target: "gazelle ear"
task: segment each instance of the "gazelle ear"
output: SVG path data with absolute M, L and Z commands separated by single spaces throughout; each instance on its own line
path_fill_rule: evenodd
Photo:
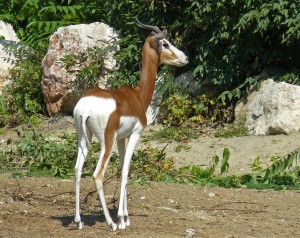
M 167 34 L 167 32 L 168 31 L 164 30 L 163 31 L 156 34 L 153 38 L 154 40 L 159 41 L 165 38 Z

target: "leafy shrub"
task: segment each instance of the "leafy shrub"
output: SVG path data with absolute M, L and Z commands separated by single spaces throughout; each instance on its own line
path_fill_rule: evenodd
M 299 148 L 286 156 L 282 158 L 276 157 L 270 157 L 271 164 L 266 167 L 268 168 L 264 169 L 263 168 L 259 157 L 255 160 L 252 166 L 253 170 L 258 173 L 255 177 L 256 184 L 274 184 L 280 187 L 281 185 L 295 187 L 300 187 L 300 168 L 298 165 L 299 157 L 300 153 Z
M 77 156 L 77 139 L 75 134 L 68 135 L 66 134 L 60 136 L 59 140 L 52 140 L 49 136 L 35 130 L 25 130 L 19 133 L 19 138 L 14 148 L 9 139 L 8 144 L 12 146 L 0 151 L 0 155 L 1 169 L 6 169 L 18 171 L 21 169 L 27 170 L 26 174 L 31 175 L 47 175 L 59 177 L 68 177 L 74 173 L 74 168 Z M 149 145 L 143 150 L 138 150 L 133 157 L 131 165 L 131 176 L 134 181 L 138 179 L 137 183 L 143 182 L 167 180 L 174 169 L 173 166 L 174 163 L 172 159 L 167 159 L 164 150 L 154 149 Z M 99 143 L 93 142 L 85 162 L 84 175 L 91 175 L 96 167 L 99 158 L 100 150 Z M 119 156 L 115 153 L 113 153 L 108 169 L 108 174 L 113 174 L 120 169 L 120 163 Z
M 180 182 L 189 183 L 194 183 L 202 185 L 206 185 L 210 184 L 212 185 L 211 181 L 213 181 L 215 174 L 217 165 L 219 164 L 220 159 L 218 156 L 214 156 L 209 165 L 204 169 L 203 167 L 199 166 L 186 166 L 178 170 L 178 174 L 177 177 L 180 178 Z M 221 173 L 219 174 L 223 174 L 228 171 L 229 167 L 229 162 L 228 162 L 230 155 L 228 148 L 225 148 L 223 152 L 223 158 L 221 162 Z
M 299 40 L 300 35 L 297 29 L 300 21 L 298 4 L 292 1 L 282 0 L 267 2 L 260 0 L 255 0 L 251 1 L 247 0 L 241 1 L 232 0 L 230 1 L 203 1 L 205 2 L 193 1 L 187 5 L 183 14 L 185 17 L 186 34 L 184 39 L 189 45 L 192 58 L 195 58 L 194 62 L 195 68 L 194 73 L 198 75 L 198 80 L 207 79 L 212 80 L 215 84 L 220 85 L 221 91 L 227 91 L 230 97 L 239 96 L 248 86 L 247 81 L 251 84 L 252 80 L 256 81 L 255 76 L 259 75 L 266 66 L 291 70 L 295 68 L 299 69 L 299 47 L 296 42 Z M 193 37 L 201 34 L 200 38 Z
M 292 70 L 288 72 L 279 73 L 276 77 L 275 80 L 285 82 L 292 84 L 299 85 L 300 83 L 300 71 L 296 69 L 294 70 Z
M 170 97 L 162 104 L 162 108 L 160 117 L 163 123 L 169 126 L 177 126 L 187 124 L 189 119 L 193 113 L 194 111 L 192 107 L 192 101 L 187 97 L 189 96 L 181 96 L 175 95 Z
M 108 54 L 113 50 L 115 51 L 114 58 L 117 63 L 116 70 L 109 72 L 110 78 L 107 78 L 111 88 L 117 88 L 126 84 L 128 85 L 135 86 L 139 78 L 140 74 L 138 68 L 139 64 L 139 60 L 141 53 L 140 47 L 141 43 L 138 37 L 133 35 L 129 35 L 118 41 L 112 41 L 102 47 L 95 47 L 89 48 L 83 52 L 78 52 L 73 54 L 65 55 L 62 59 L 68 72 L 76 73 L 76 79 L 71 84 L 81 88 L 98 87 L 98 83 L 100 76 L 104 76 L 109 73 L 105 67 L 105 62 L 108 58 Z M 136 68 L 136 72 L 132 72 L 132 65 Z M 78 68 L 82 68 L 79 72 Z
M 71 141 L 74 143 L 64 143 L 53 141 L 43 134 L 34 130 L 32 131 L 23 131 L 23 133 L 20 133 L 20 139 L 16 145 L 17 149 L 16 153 L 20 155 L 20 158 L 24 167 L 28 168 L 30 174 L 50 174 L 48 175 L 63 177 L 68 176 L 75 165 L 75 159 L 77 154 L 76 140 Z
M 42 74 L 41 60 L 45 49 L 38 49 L 38 47 L 34 50 L 27 47 L 19 47 L 16 52 L 18 58 L 15 67 L 11 71 L 9 80 L 11 82 L 4 88 L 2 103 L 2 109 L 7 108 L 0 111 L 2 119 L 8 116 L 11 118 L 15 118 L 15 123 L 18 124 L 24 122 L 38 123 L 40 115 L 45 114 L 45 105 L 40 85 Z M 6 124 L 5 120 L 0 123 L 4 126 Z
M 232 107 L 228 107 L 225 102 L 222 102 L 216 99 L 209 99 L 206 95 L 202 95 L 196 98 L 192 98 L 188 93 L 182 96 L 178 95 L 174 95 L 166 99 L 162 104 L 161 113 L 160 117 L 163 123 L 164 124 L 170 126 L 197 127 L 206 124 L 212 124 L 222 122 L 230 122 L 233 117 L 233 112 Z
M 101 75 L 102 77 L 107 74 L 107 70 L 105 67 L 105 60 L 107 60 L 109 51 L 112 49 L 113 45 L 109 45 L 105 47 L 94 47 L 86 49 L 84 52 L 80 52 L 67 55 L 62 58 L 62 60 L 65 64 L 67 71 L 71 73 L 76 73 L 76 77 L 74 81 L 70 82 L 70 86 L 74 85 L 80 88 L 98 87 L 98 83 Z
M 282 158 L 274 157 L 271 158 L 271 163 L 264 169 L 259 158 L 256 159 L 252 165 L 253 173 L 238 176 L 234 175 L 228 176 L 223 176 L 229 170 L 230 162 L 229 164 L 230 153 L 227 148 L 224 149 L 222 160 L 217 156 L 214 156 L 208 166 L 185 166 L 181 168 L 175 168 L 173 159 L 166 156 L 165 148 L 161 149 L 153 148 L 148 144 L 146 148 L 142 150 L 137 150 L 132 159 L 130 170 L 130 177 L 134 184 L 146 184 L 152 181 L 177 182 L 175 183 L 196 184 L 210 186 L 235 187 L 242 187 L 262 189 L 267 189 L 271 188 L 280 190 L 285 189 L 300 189 L 300 167 L 298 166 L 300 151 L 296 150 Z M 8 146 L 4 149 L 0 150 L 0 169 L 13 172 L 14 176 L 23 174 L 32 175 L 47 175 L 61 177 L 68 177 L 73 175 L 77 152 L 76 134 L 68 135 L 62 135 L 59 141 L 55 141 L 50 139 L 42 133 L 32 130 L 19 133 L 20 139 L 16 142 L 16 147 L 12 145 L 11 140 L 7 141 Z M 92 143 L 89 155 L 85 162 L 84 175 L 91 175 L 98 161 L 100 148 L 98 143 Z M 113 176 L 120 173 L 120 162 L 118 154 L 114 153 L 109 164 L 107 174 Z M 220 173 L 216 171 L 220 165 Z
M 8 104 L 6 98 L 2 95 L 0 95 L 0 128 L 4 127 L 6 125 L 14 125 L 14 120 L 12 120 L 13 116 L 11 115 L 11 111 L 8 106 Z
M 172 181 L 172 178 L 176 172 L 173 166 L 174 162 L 171 158 L 167 158 L 164 149 L 162 150 L 152 147 L 148 144 L 144 150 L 137 150 L 132 159 L 131 166 L 131 172 L 130 176 L 134 181 L 134 183 L 148 183 L 151 181 L 163 181 L 168 182 Z

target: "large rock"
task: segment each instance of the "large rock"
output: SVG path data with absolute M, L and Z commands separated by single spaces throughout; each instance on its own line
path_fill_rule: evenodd
M 9 70 L 13 68 L 15 64 L 16 56 L 13 50 L 10 50 L 18 45 L 19 40 L 16 34 L 11 25 L 2 21 L 0 21 L 0 92 L 2 92 L 4 85 L 8 82 Z
M 118 37 L 112 28 L 103 23 L 93 23 L 91 24 L 83 24 L 64 27 L 59 28 L 50 38 L 48 51 L 43 61 L 43 71 L 42 88 L 49 115 L 53 116 L 62 113 L 72 113 L 75 105 L 84 92 L 83 91 L 85 90 L 76 86 L 70 86 L 70 83 L 76 79 L 76 73 L 81 69 L 80 67 L 76 68 L 76 72 L 72 73 L 68 72 L 61 60 L 66 55 L 72 54 L 83 51 L 91 47 L 104 47 L 108 44 L 117 39 Z M 107 72 L 113 70 L 116 65 L 113 55 L 115 48 L 114 48 L 108 53 L 108 58 L 104 63 L 107 70 L 99 79 L 99 87 L 105 88 L 109 77 Z
M 258 91 L 253 91 L 247 98 L 247 100 L 241 101 L 236 108 L 236 119 L 242 116 L 246 116 L 246 126 L 248 129 L 250 134 L 257 135 L 284 134 L 289 134 L 296 131 L 299 131 L 300 127 L 300 86 L 292 85 L 284 82 L 276 83 L 271 79 L 264 81 Z

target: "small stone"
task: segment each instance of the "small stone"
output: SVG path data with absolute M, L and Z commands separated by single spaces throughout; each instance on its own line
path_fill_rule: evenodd
M 146 204 L 145 207 L 146 208 L 150 210 L 154 209 L 155 207 L 151 204 Z
M 216 196 L 214 192 L 213 194 L 212 192 L 207 195 L 210 197 L 215 197 Z
M 172 204 L 174 204 L 176 202 L 172 199 L 167 200 Z
M 184 234 L 185 236 L 183 237 L 187 238 L 191 238 L 195 235 L 196 231 L 195 233 L 195 229 L 192 228 L 188 228 L 188 230 L 187 228 Z

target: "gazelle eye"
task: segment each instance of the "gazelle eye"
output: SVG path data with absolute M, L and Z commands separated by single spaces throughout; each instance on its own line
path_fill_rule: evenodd
M 167 43 L 163 43 L 163 47 L 167 49 L 169 49 L 169 45 Z

